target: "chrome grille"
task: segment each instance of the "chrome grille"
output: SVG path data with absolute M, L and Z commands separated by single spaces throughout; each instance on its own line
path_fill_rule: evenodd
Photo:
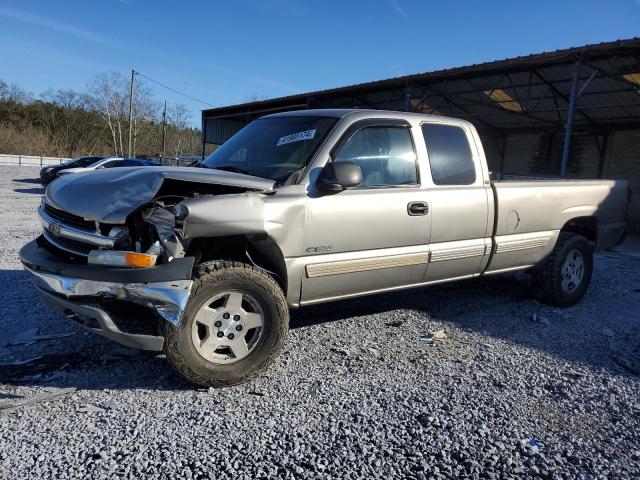
M 77 216 L 54 208 L 44 202 L 38 211 L 43 230 L 44 236 L 48 242 L 57 248 L 65 252 L 86 257 L 92 249 L 112 249 L 121 237 L 127 234 L 126 228 L 121 229 L 112 235 L 104 235 L 97 231 L 93 222 L 84 220 Z
M 47 214 L 55 220 L 59 222 L 76 227 L 86 229 L 90 231 L 96 231 L 96 227 L 95 222 L 88 220 L 83 219 L 82 217 L 78 216 L 72 214 L 55 208 L 48 204 L 44 203 L 44 209 Z
M 58 249 L 70 254 L 79 256 L 84 257 L 88 257 L 90 251 L 95 248 L 82 243 L 53 236 L 48 230 L 44 229 L 43 234 L 44 238 L 52 245 Z

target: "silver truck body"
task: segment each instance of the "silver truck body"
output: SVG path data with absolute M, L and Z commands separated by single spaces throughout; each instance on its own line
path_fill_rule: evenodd
M 582 233 L 599 249 L 613 247 L 624 234 L 629 189 L 624 181 L 594 180 L 573 180 L 492 182 L 480 139 L 473 125 L 460 119 L 409 113 L 361 110 L 315 110 L 278 114 L 270 117 L 324 116 L 338 119 L 304 169 L 282 184 L 237 173 L 188 168 L 165 168 L 121 169 L 70 176 L 51 183 L 44 202 L 55 210 L 71 213 L 96 224 L 99 236 L 100 223 L 125 226 L 127 216 L 151 204 L 167 182 L 200 191 L 200 195 L 186 195 L 178 204 L 186 208 L 186 217 L 166 227 L 157 215 L 148 214 L 147 221 L 159 232 L 175 232 L 174 244 L 184 245 L 165 260 L 168 264 L 193 255 L 198 260 L 194 245 L 210 245 L 228 239 L 247 241 L 247 258 L 274 275 L 284 292 L 290 308 L 363 295 L 531 268 L 546 258 L 553 249 L 562 229 Z M 358 122 L 407 121 L 415 150 L 419 184 L 381 188 L 350 188 L 335 194 L 321 193 L 315 185 L 335 146 Z M 437 185 L 433 180 L 422 124 L 446 124 L 463 129 L 473 156 L 476 181 L 467 185 Z M 188 274 L 182 273 L 175 291 L 136 299 L 137 283 L 128 281 L 119 292 L 112 277 L 109 288 L 95 289 L 102 295 L 116 297 L 173 313 L 162 318 L 178 325 L 189 294 Z M 50 302 L 64 304 L 57 308 L 68 313 L 91 304 L 83 293 L 54 287 L 70 283 L 63 273 L 38 268 L 38 262 L 25 253 L 21 258 Z M 60 238 L 62 217 L 43 220 L 45 239 L 56 248 L 74 248 Z M 410 205 L 418 202 L 424 210 L 412 215 Z M 141 284 L 152 283 L 152 268 Z
M 573 218 L 594 218 L 597 223 L 598 248 L 609 248 L 619 240 L 626 227 L 627 189 L 625 181 L 574 180 L 491 182 L 482 146 L 474 126 L 466 121 L 438 116 L 393 112 L 355 110 L 350 112 L 326 110 L 325 115 L 342 115 L 342 121 L 329 136 L 298 184 L 279 187 L 276 194 L 246 193 L 231 197 L 221 196 L 186 200 L 190 215 L 185 226 L 185 237 L 213 237 L 221 235 L 266 234 L 279 247 L 286 265 L 288 302 L 292 307 L 355 296 L 532 267 L 539 262 L 553 249 L 560 230 Z M 418 158 L 420 186 L 371 189 L 350 189 L 335 195 L 321 195 L 313 189 L 319 173 L 329 159 L 331 149 L 355 122 L 372 118 L 409 120 Z M 427 150 L 422 139 L 421 124 L 426 122 L 454 125 L 464 129 L 474 154 L 476 181 L 472 186 L 438 186 L 432 182 Z M 429 214 L 422 216 L 407 215 L 407 204 L 423 200 L 429 204 Z M 285 115 L 304 115 L 308 112 L 294 112 Z

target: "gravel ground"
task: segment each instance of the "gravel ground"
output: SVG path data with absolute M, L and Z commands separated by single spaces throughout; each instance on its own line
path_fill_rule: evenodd
M 300 310 L 292 314 L 292 329 L 284 352 L 267 374 L 246 385 L 220 390 L 197 390 L 181 381 L 160 355 L 140 354 L 86 333 L 48 311 L 36 296 L 17 260 L 19 247 L 39 234 L 35 211 L 42 189 L 35 180 L 37 168 L 0 166 L 0 284 L 5 300 L 0 307 L 0 389 L 0 478 L 142 477 L 167 478 L 374 478 L 475 477 L 640 478 L 640 362 L 640 259 L 610 251 L 597 255 L 593 283 L 583 303 L 564 311 L 543 306 L 532 300 L 525 275 L 500 277 L 366 298 Z M 18 345 L 22 331 L 38 328 L 39 334 L 71 333 L 67 336 Z M 421 336 L 442 328 L 448 338 L 432 343 L 421 341 Z M 56 398 L 15 407 L 15 401 L 58 393 Z M 11 361 L 43 357 L 23 366 L 7 366 Z

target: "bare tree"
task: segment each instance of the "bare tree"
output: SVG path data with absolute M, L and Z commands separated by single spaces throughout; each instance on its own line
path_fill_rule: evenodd
M 133 153 L 135 156 L 135 148 L 136 142 L 141 133 L 150 130 L 144 127 L 152 123 L 157 123 L 159 120 L 160 103 L 154 100 L 152 90 L 145 84 L 136 80 L 136 87 L 134 91 L 134 104 L 133 127 L 134 140 L 133 149 Z
M 97 115 L 91 108 L 92 100 L 87 94 L 76 92 L 72 90 L 62 90 L 54 91 L 50 90 L 40 96 L 44 102 L 40 102 L 40 122 L 60 155 L 72 156 L 76 154 L 92 154 L 101 140 L 99 135 L 102 128 L 97 121 Z
M 243 99 L 243 103 L 252 103 L 256 102 L 263 101 L 269 98 L 268 96 L 263 94 L 259 94 L 254 92 L 254 93 L 249 94 L 245 95 Z
M 10 102 L 18 104 L 23 104 L 32 101 L 32 96 L 14 84 L 9 85 L 4 81 L 0 79 L 0 102 Z
M 173 152 L 174 156 L 180 156 L 185 154 L 185 151 L 190 151 L 189 145 L 187 145 L 190 135 L 190 131 L 189 124 L 191 120 L 191 113 L 185 104 L 178 104 L 168 110 L 168 120 L 174 132 Z
M 129 82 L 120 72 L 111 72 L 98 74 L 89 87 L 91 94 L 93 108 L 98 112 L 109 130 L 112 141 L 113 149 L 116 155 L 124 156 L 127 152 L 127 134 L 129 126 Z M 134 155 L 135 153 L 135 138 L 143 132 L 145 124 L 157 121 L 158 103 L 154 101 L 151 90 L 144 84 L 136 81 L 136 85 L 134 97 L 133 126 L 134 138 Z
M 71 156 L 87 154 L 126 154 L 129 114 L 129 79 L 117 73 L 104 73 L 97 76 L 91 84 L 89 94 L 69 90 L 47 91 L 36 100 L 28 93 L 16 86 L 0 80 L 0 153 L 14 153 L 59 156 Z M 154 99 L 148 86 L 137 80 L 133 129 L 136 151 L 148 155 L 158 153 L 162 132 L 158 103 Z M 176 105 L 169 110 L 169 121 L 167 129 L 167 153 L 179 156 L 199 153 L 202 147 L 200 130 L 192 126 L 192 115 L 185 105 Z
M 128 88 L 127 81 L 121 73 L 117 72 L 99 73 L 89 85 L 89 90 L 92 98 L 93 108 L 97 111 L 109 130 L 111 136 L 113 149 L 116 155 L 122 156 L 124 153 L 124 140 L 128 125 Z

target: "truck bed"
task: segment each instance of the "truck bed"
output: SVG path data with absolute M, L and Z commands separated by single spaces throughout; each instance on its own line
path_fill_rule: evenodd
M 562 228 L 570 221 L 579 222 L 581 218 L 586 222 L 591 222 L 597 232 L 595 243 L 596 249 L 605 249 L 613 246 L 623 237 L 626 226 L 626 216 L 628 201 L 628 187 L 626 181 L 602 180 L 506 180 L 491 182 L 495 207 L 494 228 L 494 254 L 485 272 L 496 272 L 517 266 L 534 265 L 550 253 Z

